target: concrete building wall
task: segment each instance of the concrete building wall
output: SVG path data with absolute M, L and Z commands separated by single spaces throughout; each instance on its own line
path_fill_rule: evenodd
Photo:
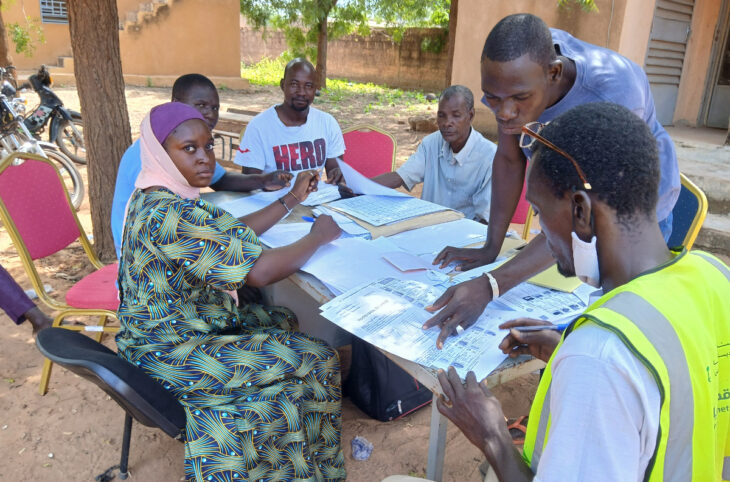
M 330 41 L 328 45 L 327 77 L 342 78 L 355 81 L 372 82 L 403 88 L 414 88 L 426 90 L 440 90 L 444 88 L 448 58 L 448 45 L 444 45 L 440 52 L 421 51 L 421 41 L 425 38 L 443 35 L 446 41 L 445 31 L 438 29 L 411 29 L 407 30 L 402 41 L 397 45 L 383 30 L 373 29 L 371 35 L 367 37 L 352 35 Z M 264 35 L 241 22 L 241 60 L 248 63 L 254 63 L 265 57 L 275 58 L 288 48 L 282 32 L 269 31 Z
M 127 27 L 119 32 L 122 63 L 125 75 L 160 76 L 175 76 L 188 72 L 200 72 L 213 77 L 223 77 L 240 78 L 239 6 L 238 0 L 171 0 L 148 19 L 137 24 L 138 29 Z M 34 57 L 30 59 L 13 53 L 15 64 L 19 69 L 35 69 L 42 63 L 56 65 L 59 56 L 72 56 L 68 24 L 42 24 L 46 40 L 45 44 L 38 44 Z M 2 13 L 6 23 L 23 21 L 23 5 L 27 16 L 40 19 L 40 1 L 14 2 Z M 125 22 L 128 13 L 139 10 L 145 2 L 138 0 L 117 0 L 120 21 Z
M 21 70 L 35 70 L 42 64 L 56 64 L 59 56 L 71 56 L 70 38 L 67 24 L 41 23 L 40 6 L 40 1 L 31 1 L 23 2 L 17 1 L 7 6 L 3 5 L 2 16 L 6 26 L 12 23 L 27 24 L 24 14 L 36 21 L 43 28 L 45 43 L 36 43 L 33 57 L 29 58 L 22 54 L 15 52 L 15 44 L 8 38 L 8 45 L 15 67 Z
M 237 0 L 177 0 L 169 6 L 161 8 L 152 19 L 141 24 L 139 31 L 127 28 L 120 36 L 120 47 L 124 74 L 155 75 L 178 75 L 188 72 L 200 72 L 210 76 L 221 76 L 240 77 L 239 26 L 239 5 Z
M 683 65 L 674 117 L 674 124 L 694 126 L 698 123 L 708 76 L 710 72 L 712 60 L 711 51 L 722 4 L 722 0 L 696 0 L 694 8 L 691 27 L 691 32 L 687 46 Z

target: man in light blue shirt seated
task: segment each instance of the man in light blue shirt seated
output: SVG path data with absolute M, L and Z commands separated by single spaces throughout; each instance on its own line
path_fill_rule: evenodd
M 467 87 L 460 85 L 453 85 L 444 90 L 439 100 L 437 119 L 439 130 L 425 137 L 414 154 L 397 171 L 381 174 L 372 180 L 390 188 L 406 187 L 409 191 L 417 184 L 423 183 L 422 199 L 462 212 L 466 218 L 489 222 L 491 195 L 492 163 L 497 146 L 470 126 L 475 113 L 473 95 Z
M 111 216 L 111 226 L 118 258 L 121 254 L 123 227 L 127 204 L 135 188 L 134 184 L 141 170 L 140 142 L 136 140 L 125 152 L 120 163 L 116 181 Z M 219 96 L 214 84 L 205 76 L 198 74 L 186 74 L 176 80 L 172 89 L 172 101 L 185 103 L 197 109 L 203 115 L 212 131 L 218 121 L 219 113 Z M 217 162 L 210 187 L 215 190 L 248 192 L 256 189 L 277 190 L 289 184 L 293 174 L 280 171 L 275 171 L 264 174 L 244 174 L 226 171 Z

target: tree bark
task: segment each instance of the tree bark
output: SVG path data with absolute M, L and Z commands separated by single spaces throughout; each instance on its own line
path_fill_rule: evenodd
M 6 30 L 3 18 L 0 12 L 0 66 L 5 67 L 12 64 L 13 59 L 10 55 L 9 44 Z M 0 11 L 2 8 L 2 0 L 0 0 Z
M 326 88 L 326 73 L 327 51 L 328 35 L 327 26 L 328 15 L 327 13 L 321 21 L 318 27 L 317 63 L 316 61 L 317 79 L 317 88 L 322 89 Z
M 458 0 L 451 0 L 449 18 L 448 46 L 447 63 L 445 83 L 446 87 L 450 86 L 452 82 L 453 61 L 455 46 L 455 38 L 457 26 L 458 8 Z
M 131 144 L 131 134 L 123 80 L 119 43 L 117 6 L 115 0 L 68 0 L 69 26 L 76 81 L 84 124 L 84 132 L 88 162 L 88 189 L 95 248 L 102 260 L 109 261 L 116 259 L 110 224 L 111 207 L 118 164 L 127 147 Z

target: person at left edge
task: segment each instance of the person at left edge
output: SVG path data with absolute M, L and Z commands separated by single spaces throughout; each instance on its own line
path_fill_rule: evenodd
M 268 172 L 279 169 L 293 173 L 307 169 L 326 170 L 327 182 L 331 184 L 339 184 L 345 181 L 336 159 L 341 158 L 346 150 L 341 128 L 333 116 L 312 106 L 316 91 L 315 78 L 316 70 L 310 62 L 302 58 L 295 58 L 286 65 L 280 87 L 284 95 L 283 103 L 271 107 L 253 118 L 247 126 L 234 159 L 235 163 L 242 166 L 242 172 L 249 174 Z
M 136 140 L 127 150 L 121 159 L 116 180 L 111 216 L 111 226 L 116 252 L 119 259 L 122 242 L 122 230 L 127 204 L 135 188 L 134 184 L 141 170 L 140 140 Z M 203 116 L 211 129 L 217 124 L 219 116 L 219 96 L 214 84 L 206 77 L 200 74 L 192 73 L 181 76 L 174 82 L 172 90 L 172 101 L 185 103 L 197 109 Z M 289 185 L 292 175 L 281 171 L 276 171 L 261 175 L 246 175 L 227 171 L 217 163 L 210 187 L 215 190 L 247 192 L 258 189 L 277 190 Z

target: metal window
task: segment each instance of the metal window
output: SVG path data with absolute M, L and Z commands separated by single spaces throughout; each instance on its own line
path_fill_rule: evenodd
M 67 5 L 65 0 L 40 0 L 41 17 L 42 23 L 68 23 L 68 18 Z

